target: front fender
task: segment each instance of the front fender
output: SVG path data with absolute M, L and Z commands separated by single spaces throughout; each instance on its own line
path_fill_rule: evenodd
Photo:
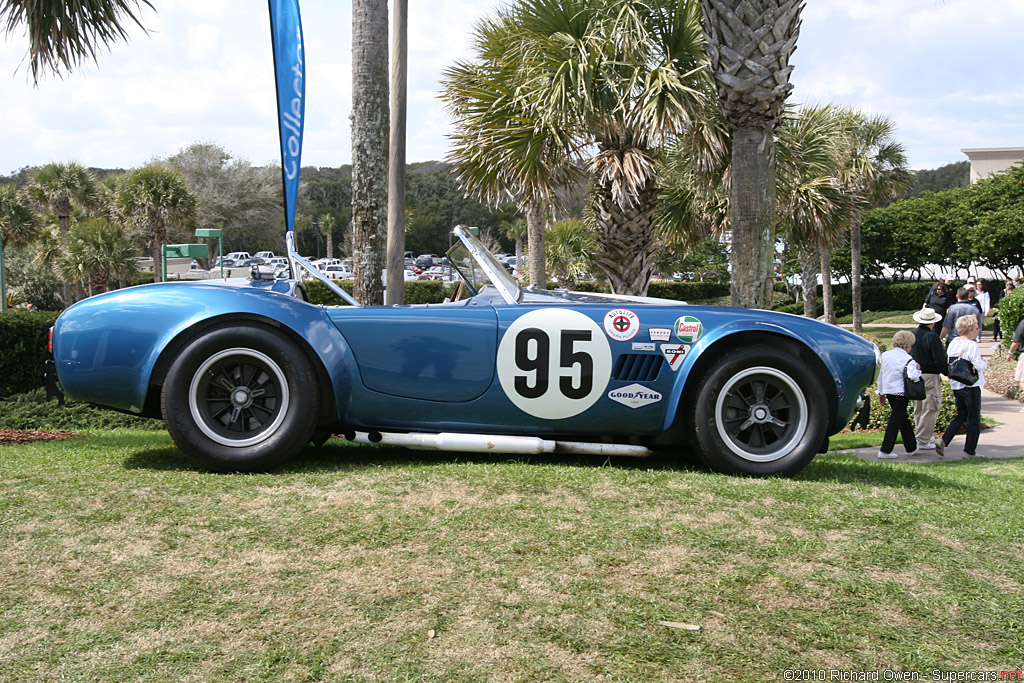
M 675 418 L 686 391 L 695 391 L 695 385 L 702 374 L 702 368 L 726 351 L 748 343 L 744 338 L 757 339 L 783 338 L 809 350 L 820 363 L 832 386 L 824 389 L 832 392 L 835 399 L 833 416 L 830 434 L 840 430 L 855 413 L 860 392 L 872 381 L 874 374 L 874 358 L 873 345 L 852 333 L 818 321 L 784 314 L 774 314 L 768 319 L 756 319 L 733 314 L 731 319 L 708 329 L 707 333 L 692 346 L 679 370 L 679 378 L 673 387 L 665 417 L 664 429 L 668 429 Z

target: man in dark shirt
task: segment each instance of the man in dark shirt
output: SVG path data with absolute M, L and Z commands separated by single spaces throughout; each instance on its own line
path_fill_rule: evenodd
M 960 335 L 956 328 L 956 320 L 967 315 L 976 315 L 979 330 L 982 328 L 983 319 L 980 307 L 969 302 L 969 291 L 966 287 L 962 287 L 957 290 L 957 303 L 952 306 L 948 309 L 941 333 L 940 337 L 945 338 L 949 341 Z
M 932 329 L 933 325 L 941 320 L 941 316 L 933 309 L 925 308 L 914 314 L 913 319 L 920 324 L 913 332 L 916 341 L 909 352 L 911 356 L 920 366 L 926 390 L 925 400 L 913 401 L 914 407 L 915 433 L 918 452 L 936 449 L 940 456 L 944 454 L 944 445 L 942 439 L 935 440 L 935 426 L 942 400 L 942 374 L 948 373 L 948 361 L 944 346 L 936 333 Z

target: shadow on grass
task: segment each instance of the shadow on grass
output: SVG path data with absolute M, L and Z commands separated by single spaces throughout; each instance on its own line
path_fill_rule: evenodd
M 351 444 L 333 439 L 321 447 L 306 446 L 293 461 L 273 470 L 270 474 L 327 473 L 399 467 L 468 463 L 481 464 L 496 464 L 517 463 L 574 467 L 615 467 L 623 469 L 634 469 L 668 471 L 683 471 L 700 470 L 695 461 L 685 453 L 657 452 L 646 458 L 605 457 L 568 454 L 543 454 L 535 455 L 492 453 L 473 453 L 421 450 L 382 446 Z M 164 471 L 211 471 L 194 462 L 174 446 L 164 448 L 143 448 L 124 460 L 124 468 Z
M 684 451 L 660 451 L 646 458 L 612 458 L 566 454 L 521 455 L 493 453 L 469 453 L 417 450 L 392 447 L 349 444 L 343 441 L 333 440 L 319 448 L 308 446 L 295 459 L 269 474 L 273 475 L 342 473 L 378 469 L 466 464 L 526 464 L 530 465 L 589 468 L 613 467 L 625 470 L 643 470 L 708 473 L 707 469 L 701 467 L 693 455 Z M 868 485 L 893 488 L 967 490 L 971 487 L 926 472 L 919 466 L 912 468 L 893 467 L 886 463 L 872 463 L 853 456 L 832 454 L 826 457 L 818 456 L 793 481 Z M 124 461 L 125 469 L 208 472 L 174 447 L 147 448 L 142 448 Z

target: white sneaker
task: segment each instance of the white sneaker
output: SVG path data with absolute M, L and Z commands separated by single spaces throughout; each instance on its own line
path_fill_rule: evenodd
M 894 459 L 899 457 L 896 453 L 886 453 L 880 450 L 876 456 L 880 459 Z
M 929 443 L 923 444 L 918 443 L 917 450 L 935 450 L 936 446 L 934 441 L 930 441 Z

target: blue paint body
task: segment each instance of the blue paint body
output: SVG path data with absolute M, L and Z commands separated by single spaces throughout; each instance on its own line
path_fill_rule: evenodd
M 794 350 L 804 347 L 833 398 L 828 433 L 835 433 L 852 419 L 860 392 L 875 376 L 875 346 L 848 332 L 807 318 L 767 311 L 694 306 L 651 299 L 643 301 L 563 292 L 527 292 L 520 303 L 508 304 L 489 287 L 465 301 L 444 304 L 390 307 L 327 307 L 309 304 L 294 297 L 294 283 L 233 280 L 215 283 L 166 283 L 140 286 L 96 296 L 72 306 L 59 317 L 54 329 L 54 353 L 60 383 L 71 398 L 140 414 L 158 392 L 171 357 L 181 344 L 206 326 L 241 319 L 263 320 L 279 326 L 316 358 L 333 391 L 334 411 L 321 421 L 333 429 L 558 435 L 580 440 L 610 439 L 673 443 L 682 438 L 672 430 L 677 411 L 696 386 L 693 369 L 730 346 L 791 341 Z M 634 312 L 640 327 L 633 338 L 622 342 L 601 333 L 609 348 L 613 369 L 619 364 L 647 367 L 644 378 L 614 375 L 600 388 L 600 398 L 580 413 L 554 420 L 527 413 L 511 401 L 498 376 L 497 352 L 510 327 L 524 315 L 546 310 L 567 316 L 579 311 L 601 329 L 610 310 L 623 308 Z M 679 344 L 678 338 L 650 343 L 650 328 L 670 330 L 683 315 L 696 317 L 704 327 L 701 336 L 689 346 L 681 365 L 674 372 L 659 348 L 664 343 Z M 583 382 L 572 339 L 556 347 L 551 352 L 563 354 L 569 391 Z M 636 408 L 610 399 L 609 392 L 635 385 L 661 399 Z M 539 353 L 536 342 L 522 342 L 523 365 L 534 363 Z M 537 376 L 520 371 L 526 386 Z

